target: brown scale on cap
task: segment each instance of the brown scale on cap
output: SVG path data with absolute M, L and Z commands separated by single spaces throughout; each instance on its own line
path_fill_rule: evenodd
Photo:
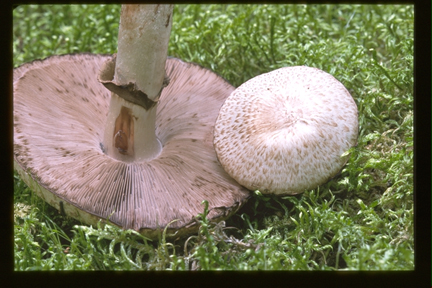
M 340 157 L 343 153 L 356 144 L 358 133 L 358 114 L 357 107 L 352 97 L 343 85 L 329 74 L 318 69 L 304 66 L 283 68 L 252 78 L 232 92 L 223 105 L 216 122 L 214 143 L 218 158 L 226 171 L 242 185 L 251 190 L 259 190 L 265 193 L 284 194 L 296 194 L 324 183 L 336 175 L 347 161 L 347 157 Z

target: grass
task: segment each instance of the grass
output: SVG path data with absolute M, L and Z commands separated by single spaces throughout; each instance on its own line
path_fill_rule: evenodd
M 360 126 L 358 144 L 351 152 L 350 158 L 340 175 L 328 183 L 300 195 L 284 197 L 266 196 L 257 191 L 243 208 L 226 222 L 210 223 L 206 218 L 206 202 L 199 218 L 201 222 L 200 232 L 185 239 L 150 241 L 133 231 L 124 231 L 111 226 L 91 227 L 64 216 L 34 195 L 18 176 L 14 175 L 14 247 L 16 271 L 41 270 L 414 270 L 413 171 L 413 37 L 414 7 L 404 5 L 225 5 L 176 5 L 170 42 L 169 55 L 200 64 L 213 70 L 236 86 L 255 76 L 284 66 L 307 65 L 322 69 L 332 74 L 347 87 L 358 105 Z M 14 65 L 56 54 L 85 52 L 100 53 L 115 53 L 120 5 L 91 5 L 39 6 L 18 6 L 13 13 L 13 37 Z

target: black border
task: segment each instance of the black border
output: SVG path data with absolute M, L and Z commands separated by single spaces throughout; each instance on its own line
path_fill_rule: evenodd
M 431 187 L 430 183 L 431 173 L 430 151 L 431 147 L 431 58 L 431 2 L 426 0 L 409 1 L 362 1 L 353 3 L 345 1 L 283 1 L 283 3 L 311 3 L 383 4 L 415 4 L 414 69 L 414 96 L 414 149 L 415 251 L 415 271 L 329 272 L 273 272 L 269 271 L 247 272 L 217 272 L 118 272 L 114 271 L 102 272 L 14 272 L 13 245 L 13 184 L 12 89 L 12 43 L 0 45 L 0 79 L 3 95 L 0 99 L 0 128 L 2 156 L 0 158 L 2 201 L 1 200 L 0 218 L 3 222 L 0 228 L 0 269 L 3 279 L 1 286 L 6 287 L 133 287 L 137 286 L 156 287 L 268 287 L 425 287 L 432 287 L 431 276 Z M 45 4 L 45 2 L 24 1 L 2 4 L 0 19 L 3 43 L 8 43 L 12 38 L 12 8 L 19 4 Z M 81 1 L 63 2 L 50 1 L 51 4 L 75 4 Z M 91 1 L 85 3 L 100 4 L 112 1 Z M 229 1 L 218 1 L 219 4 L 233 3 Z M 260 3 L 281 3 L 273 0 Z M 124 1 L 130 3 L 136 1 Z M 202 3 L 206 1 L 193 2 Z

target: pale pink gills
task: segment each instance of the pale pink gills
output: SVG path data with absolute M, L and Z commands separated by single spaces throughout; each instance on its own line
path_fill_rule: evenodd
M 209 219 L 222 220 L 234 213 L 249 198 L 249 192 L 230 177 L 219 164 L 213 146 L 213 128 L 218 112 L 224 101 L 234 88 L 214 73 L 197 65 L 183 62 L 174 58 L 167 59 L 166 71 L 171 83 L 163 89 L 157 106 L 156 135 L 163 148 L 156 158 L 146 161 L 123 162 L 106 155 L 103 143 L 104 129 L 112 94 L 96 79 L 102 64 L 112 57 L 107 55 L 77 54 L 51 57 L 22 65 L 14 70 L 14 156 L 16 169 L 35 192 L 53 206 L 71 216 L 93 225 L 99 220 L 108 218 L 113 223 L 121 227 L 134 229 L 149 237 L 157 238 L 158 233 L 172 221 L 177 220 L 169 225 L 168 233 L 178 232 L 177 236 L 194 232 L 198 228 L 196 216 L 204 210 L 203 200 L 209 200 Z
M 356 145 L 358 134 L 358 112 L 356 104 L 347 89 L 331 75 L 318 69 L 304 66 L 282 68 L 250 79 L 235 90 L 226 100 L 221 109 L 215 125 L 214 142 L 218 159 L 226 171 L 242 185 L 251 190 L 259 190 L 264 193 L 283 194 L 297 194 L 317 187 L 338 174 L 348 159 L 344 152 Z

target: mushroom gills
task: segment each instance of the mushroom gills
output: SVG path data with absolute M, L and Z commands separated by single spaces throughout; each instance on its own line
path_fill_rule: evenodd
M 154 106 L 155 120 L 155 134 L 163 149 L 157 156 L 149 160 L 121 161 L 114 159 L 107 154 L 111 148 L 104 145 L 105 125 L 112 95 L 95 77 L 104 62 L 112 58 L 108 55 L 86 54 L 75 54 L 51 57 L 27 63 L 14 70 L 14 154 L 15 168 L 32 190 L 50 204 L 70 216 L 96 226 L 98 221 L 108 221 L 125 229 L 134 229 L 155 240 L 169 223 L 168 233 L 177 232 L 176 237 L 196 232 L 199 224 L 195 217 L 205 209 L 201 202 L 206 199 L 209 203 L 209 218 L 213 221 L 223 220 L 235 213 L 250 196 L 249 191 L 240 185 L 227 174 L 218 162 L 214 151 L 212 130 L 220 108 L 225 100 L 234 88 L 216 74 L 202 67 L 170 57 L 166 63 L 166 71 L 171 80 L 169 85 L 163 89 L 158 104 Z M 140 115 L 130 107 L 122 104 L 118 106 L 115 119 L 120 119 L 116 131 L 112 130 L 109 135 L 125 153 L 137 153 L 136 143 L 137 139 L 136 128 Z

